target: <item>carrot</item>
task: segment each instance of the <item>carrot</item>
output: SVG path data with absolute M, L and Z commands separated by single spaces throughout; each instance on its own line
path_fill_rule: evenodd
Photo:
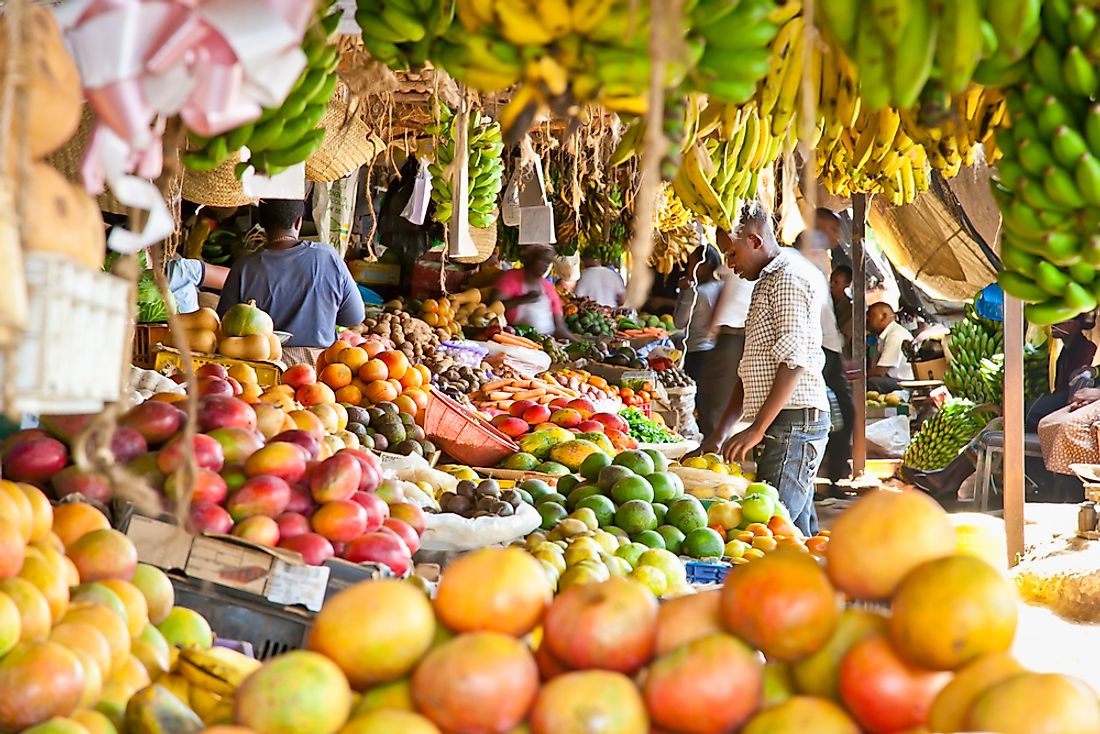
M 506 385 L 510 385 L 512 381 L 507 379 L 501 379 L 485 383 L 482 387 L 481 392 L 487 394 L 490 392 L 495 391 Z
M 500 401 L 517 399 L 512 392 L 495 391 L 487 394 L 490 401 Z
M 536 389 L 532 389 L 521 392 L 515 392 L 514 397 L 515 401 L 524 400 L 536 400 L 541 397 L 545 396 L 548 392 L 545 388 L 540 388 Z

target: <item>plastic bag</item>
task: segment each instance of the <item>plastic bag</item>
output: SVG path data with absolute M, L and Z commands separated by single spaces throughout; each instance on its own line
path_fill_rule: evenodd
M 906 414 L 883 419 L 869 424 L 866 429 L 866 438 L 869 454 L 877 458 L 901 458 L 910 442 L 909 418 Z
M 688 439 L 702 439 L 694 414 L 697 389 L 695 386 L 680 388 L 666 388 L 667 398 L 655 402 L 655 408 L 671 429 Z
M 478 345 L 488 350 L 489 356 L 504 355 L 506 364 L 514 369 L 525 378 L 529 378 L 549 369 L 552 361 L 549 355 L 542 351 L 491 342 L 477 342 Z
M 432 186 L 432 178 L 429 168 L 429 161 L 421 156 L 418 160 L 418 170 L 409 199 L 401 213 L 402 217 L 413 224 L 420 225 L 424 224 L 431 198 Z
M 457 487 L 458 479 L 444 472 L 435 469 L 422 457 L 415 455 L 404 456 L 391 453 L 381 452 L 379 456 L 383 477 L 409 482 L 425 482 L 434 487 L 448 491 L 454 491 Z
M 432 551 L 470 550 L 491 545 L 506 544 L 528 535 L 541 525 L 541 516 L 533 507 L 521 502 L 514 515 L 506 517 L 485 516 L 477 518 L 466 518 L 450 513 L 426 514 L 426 528 L 421 538 L 421 549 Z
M 679 476 L 684 485 L 685 492 L 699 499 L 731 499 L 743 496 L 750 482 L 742 476 L 724 475 L 704 469 L 697 469 L 681 466 L 672 466 L 669 471 Z

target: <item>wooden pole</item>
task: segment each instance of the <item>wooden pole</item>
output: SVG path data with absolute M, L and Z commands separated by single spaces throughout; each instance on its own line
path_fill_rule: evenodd
M 867 386 L 866 363 L 867 354 L 866 331 L 866 295 L 864 242 L 867 198 L 863 193 L 852 196 L 853 208 L 852 237 L 852 308 L 853 358 L 858 370 L 858 376 L 853 386 L 853 399 L 855 403 L 855 423 L 852 434 L 852 446 L 853 478 L 859 478 L 864 474 L 866 461 L 866 396 Z
M 1003 497 L 1008 559 L 1009 567 L 1016 565 L 1024 549 L 1024 506 L 1025 502 L 1024 485 L 1025 470 L 1024 465 L 1024 315 L 1022 302 L 1005 294 L 1003 320 L 1005 353 L 1003 402 L 1004 414 Z

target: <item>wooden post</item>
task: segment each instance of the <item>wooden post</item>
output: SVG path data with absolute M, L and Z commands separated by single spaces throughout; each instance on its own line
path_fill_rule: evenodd
M 1006 530 L 1008 565 L 1015 566 L 1024 549 L 1024 506 L 1025 502 L 1024 485 L 1025 472 L 1024 461 L 1024 315 L 1022 302 L 1005 294 L 1003 318 L 1005 358 L 1003 399 L 1004 417 L 1003 491 L 1004 518 Z
M 852 434 L 852 452 L 853 478 L 859 478 L 864 474 L 866 461 L 866 398 L 867 385 L 866 364 L 867 353 L 866 332 L 866 295 L 864 242 L 867 198 L 865 194 L 857 194 L 852 197 L 853 208 L 852 237 L 851 245 L 853 278 L 852 283 L 852 308 L 853 358 L 858 370 L 858 376 L 853 386 L 853 398 L 855 405 L 855 423 Z

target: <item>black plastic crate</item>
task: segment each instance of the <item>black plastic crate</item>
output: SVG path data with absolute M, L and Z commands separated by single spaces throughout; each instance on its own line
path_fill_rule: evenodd
M 256 659 L 263 660 L 302 647 L 313 620 L 313 614 L 294 608 L 276 606 L 254 596 L 242 594 L 223 587 L 169 573 L 175 592 L 176 605 L 194 610 L 206 617 L 217 637 L 252 643 Z

